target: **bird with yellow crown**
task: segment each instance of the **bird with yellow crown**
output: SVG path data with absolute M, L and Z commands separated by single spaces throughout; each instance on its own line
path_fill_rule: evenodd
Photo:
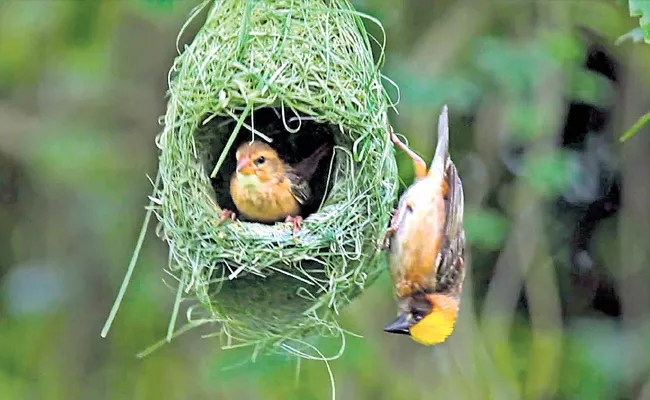
M 414 163 L 416 180 L 403 195 L 393 216 L 386 234 L 386 246 L 389 250 L 389 263 L 398 305 L 398 317 L 384 328 L 385 332 L 408 335 L 422 345 L 434 345 L 444 342 L 453 332 L 458 314 L 463 281 L 465 276 L 465 237 L 463 225 L 464 198 L 462 184 L 455 166 L 448 153 L 449 132 L 447 108 L 445 104 L 439 118 L 438 127 L 438 140 L 434 158 L 428 172 L 425 162 L 392 133 L 392 141 L 410 156 Z

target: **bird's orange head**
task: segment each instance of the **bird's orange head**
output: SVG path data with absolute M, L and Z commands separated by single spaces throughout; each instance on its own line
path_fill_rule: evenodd
M 383 330 L 390 333 L 410 335 L 412 339 L 421 344 L 429 346 L 438 344 L 443 342 L 450 336 L 454 329 L 458 311 L 458 301 L 452 297 L 444 294 L 418 293 L 400 301 L 400 313 L 396 320 L 385 327 Z
M 237 165 L 236 170 L 237 175 L 241 177 L 255 177 L 262 182 L 267 181 L 274 176 L 283 173 L 283 165 L 276 151 L 267 144 L 260 141 L 254 141 L 242 144 L 236 152 Z

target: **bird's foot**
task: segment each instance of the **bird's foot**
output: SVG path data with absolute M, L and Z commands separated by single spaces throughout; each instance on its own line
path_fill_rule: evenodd
M 384 249 L 386 249 L 390 248 L 390 240 L 395 232 L 397 231 L 397 227 L 391 226 L 390 226 L 385 233 L 383 244 Z
M 300 216 L 288 216 L 285 220 L 285 222 L 289 222 L 293 224 L 293 235 L 296 235 L 299 230 L 300 230 L 302 226 L 303 218 Z
M 223 223 L 225 221 L 229 219 L 234 220 L 236 216 L 235 212 L 232 211 L 227 209 L 222 209 L 220 213 L 219 222 L 219 223 Z
M 398 219 L 397 214 L 398 210 L 396 209 L 395 209 L 388 228 L 385 233 L 383 243 L 384 248 L 387 249 L 390 247 L 390 240 L 395 232 L 398 230 L 397 219 Z
M 397 227 L 395 226 L 389 226 L 384 235 L 384 249 L 386 249 L 390 248 L 390 240 L 397 231 Z
M 404 151 L 412 159 L 414 167 L 415 178 L 418 179 L 425 177 L 427 174 L 427 166 L 424 160 L 412 150 L 403 142 L 399 139 L 395 133 L 391 133 L 391 139 L 395 145 Z

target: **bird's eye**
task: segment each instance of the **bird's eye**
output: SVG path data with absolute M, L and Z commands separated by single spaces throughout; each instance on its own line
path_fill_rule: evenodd
M 423 317 L 422 313 L 417 310 L 413 310 L 411 313 L 412 317 L 415 322 L 418 322 L 423 319 Z
M 265 161 L 265 157 L 263 156 L 258 157 L 255 161 L 255 164 L 258 165 L 260 165 L 264 163 Z

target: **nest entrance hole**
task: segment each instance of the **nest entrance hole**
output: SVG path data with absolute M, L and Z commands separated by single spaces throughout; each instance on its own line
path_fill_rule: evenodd
M 210 179 L 211 185 L 215 193 L 216 200 L 220 207 L 238 212 L 230 194 L 230 179 L 236 168 L 235 150 L 242 144 L 253 139 L 265 142 L 278 152 L 279 157 L 286 163 L 294 164 L 308 157 L 323 144 L 327 144 L 328 152 L 320 161 L 316 171 L 309 181 L 314 200 L 304 206 L 300 215 L 305 218 L 317 210 L 334 182 L 327 182 L 330 175 L 330 163 L 335 143 L 343 137 L 337 125 L 318 122 L 310 115 L 295 112 L 287 108 L 283 109 L 276 107 L 264 107 L 253 111 L 251 115 L 247 116 L 216 176 Z M 195 133 L 197 148 L 201 156 L 206 171 L 209 175 L 214 168 L 230 136 L 237 124 L 237 120 L 229 116 L 218 116 L 200 124 Z M 253 133 L 252 129 L 270 138 L 273 142 L 268 142 L 259 135 Z M 202 121 L 206 121 L 211 116 L 207 114 Z

